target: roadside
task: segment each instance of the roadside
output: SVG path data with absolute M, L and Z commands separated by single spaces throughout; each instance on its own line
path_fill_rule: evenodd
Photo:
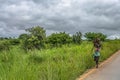
M 80 78 L 75 79 L 78 80 L 120 80 L 119 76 L 117 75 L 120 75 L 119 69 L 120 65 L 119 63 L 120 61 L 120 50 L 118 51 L 109 58 L 103 62 L 101 63 L 100 64 L 98 69 L 94 68 L 87 71 L 81 76 L 80 77 Z

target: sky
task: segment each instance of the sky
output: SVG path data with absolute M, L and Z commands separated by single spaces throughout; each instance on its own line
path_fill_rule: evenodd
M 101 32 L 105 34 L 110 38 L 120 38 L 120 0 L 0 0 L 0 37 L 14 37 L 18 36 L 23 33 L 25 33 L 25 29 L 35 26 L 39 26 L 38 25 L 42 27 L 46 30 L 47 35 L 49 35 L 52 33 L 58 32 L 62 32 L 64 31 L 70 34 L 74 34 L 74 33 L 79 31 L 83 33 L 83 34 L 87 32 Z

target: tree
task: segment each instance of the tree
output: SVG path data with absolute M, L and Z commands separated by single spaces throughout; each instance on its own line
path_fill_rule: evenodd
M 34 27 L 26 29 L 26 31 L 30 33 L 30 35 L 36 36 L 39 40 L 42 40 L 46 38 L 46 32 L 42 27 L 38 26 L 37 26 L 35 27 Z
M 102 41 L 106 41 L 104 40 L 108 37 L 102 33 L 89 32 L 88 32 L 86 33 L 85 33 L 84 37 L 85 37 L 90 41 L 96 39 L 94 38 L 98 38 Z
M 44 32 L 46 32 L 43 28 L 39 26 L 34 26 L 36 27 L 29 28 L 25 30 L 29 33 L 27 35 L 25 34 L 21 35 L 20 38 L 26 37 L 28 38 L 25 38 L 24 42 L 23 43 L 24 48 L 27 49 L 34 49 L 32 48 L 41 49 L 44 45 L 45 40 L 46 36 L 46 33 Z
M 72 37 L 73 42 L 76 44 L 80 44 L 82 40 L 81 37 L 82 39 L 82 33 L 80 32 L 76 32 Z
M 70 35 L 65 33 L 65 32 L 62 32 L 58 33 L 54 33 L 49 36 L 48 35 L 47 42 L 54 46 L 60 46 L 64 44 L 69 44 L 72 40 L 73 39 L 69 36 Z
M 24 40 L 28 38 L 28 34 L 24 34 L 26 33 L 22 34 L 19 36 L 19 39 Z

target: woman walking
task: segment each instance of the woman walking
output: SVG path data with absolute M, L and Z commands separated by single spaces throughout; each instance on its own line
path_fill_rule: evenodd
M 96 63 L 96 68 L 98 68 L 98 65 L 100 54 L 101 43 L 99 38 L 96 38 L 93 42 L 95 50 L 94 53 L 94 60 Z
M 96 68 L 98 68 L 98 64 L 100 55 L 100 53 L 98 49 L 96 51 L 95 49 L 94 56 L 94 60 L 96 63 Z

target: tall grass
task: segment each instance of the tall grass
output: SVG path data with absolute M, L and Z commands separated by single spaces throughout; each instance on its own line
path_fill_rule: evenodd
M 8 51 L 1 51 L 0 54 L 0 80 L 74 80 L 85 71 L 90 68 L 94 66 L 95 66 L 95 64 L 92 57 L 93 51 L 91 51 L 92 47 L 92 43 L 88 42 L 84 42 L 80 45 L 74 45 L 72 44 L 68 46 L 66 45 L 60 48 L 47 49 L 39 51 L 39 50 L 30 51 L 26 53 L 21 49 L 20 50 L 19 46 L 13 48 Z M 101 51 L 101 56 L 100 61 L 102 61 L 109 57 L 110 56 L 116 51 L 119 49 L 120 49 L 120 41 L 111 41 L 107 42 L 104 42 L 103 44 L 103 48 Z

